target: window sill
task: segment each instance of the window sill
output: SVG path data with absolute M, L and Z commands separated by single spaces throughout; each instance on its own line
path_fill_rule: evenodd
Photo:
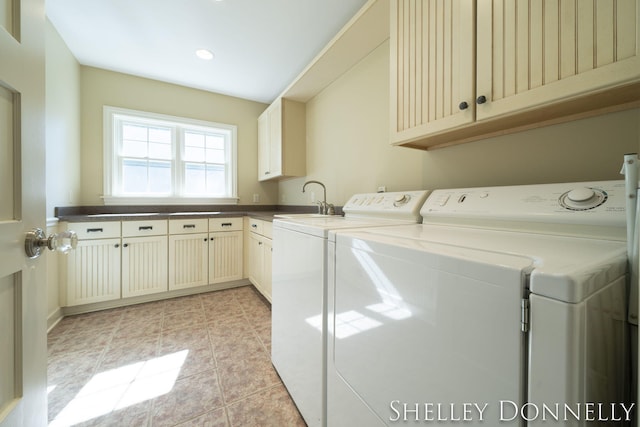
M 205 197 L 133 197 L 111 196 L 104 196 L 102 197 L 104 205 L 189 205 L 237 205 L 239 199 L 236 197 L 209 198 Z

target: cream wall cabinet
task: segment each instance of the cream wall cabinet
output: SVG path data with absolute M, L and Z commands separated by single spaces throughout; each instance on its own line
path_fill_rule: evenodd
M 609 0 L 520 2 L 508 0 L 449 1 L 421 0 L 391 0 L 391 143 L 422 148 L 469 141 L 496 134 L 638 105 L 640 97 L 640 0 Z
M 306 127 L 305 104 L 278 97 L 258 118 L 258 179 L 262 181 L 271 179 L 306 175 Z
M 246 254 L 246 262 L 247 268 L 246 275 L 258 290 L 267 300 L 271 302 L 271 284 L 272 280 L 271 275 L 272 267 L 271 263 L 272 241 L 272 222 L 251 218 L 245 219 L 248 232 L 246 236 L 247 249 Z
M 63 258 L 60 273 L 64 279 L 60 282 L 66 285 L 61 288 L 61 305 L 70 306 L 108 301 L 121 298 L 120 272 L 121 268 L 121 222 L 83 222 L 63 225 L 65 229 L 75 231 L 79 238 L 77 248 L 69 253 Z

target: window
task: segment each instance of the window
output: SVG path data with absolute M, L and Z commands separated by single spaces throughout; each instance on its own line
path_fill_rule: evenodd
M 236 166 L 236 126 L 123 109 L 104 106 L 105 147 L 104 158 L 104 194 L 105 204 L 130 204 L 195 203 L 237 203 Z

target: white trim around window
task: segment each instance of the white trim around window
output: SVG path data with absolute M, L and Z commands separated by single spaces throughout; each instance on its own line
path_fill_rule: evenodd
M 220 204 L 237 204 L 237 126 L 107 106 L 103 107 L 104 148 L 104 193 L 103 198 L 105 205 Z M 142 137 L 128 136 L 128 132 L 134 134 L 136 130 L 142 131 Z

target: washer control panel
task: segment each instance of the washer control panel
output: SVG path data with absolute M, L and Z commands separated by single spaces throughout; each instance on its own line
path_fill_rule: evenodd
M 425 201 L 429 193 L 426 189 L 416 191 L 371 193 L 354 194 L 342 208 L 346 215 L 376 215 L 380 214 L 385 215 L 406 215 L 419 217 L 419 212 Z
M 625 208 L 626 204 L 624 180 L 590 182 L 530 185 L 503 187 L 493 187 L 439 190 L 433 191 L 420 212 L 427 222 L 429 218 L 478 218 L 502 220 L 554 223 L 567 223 L 589 225 L 626 226 Z

